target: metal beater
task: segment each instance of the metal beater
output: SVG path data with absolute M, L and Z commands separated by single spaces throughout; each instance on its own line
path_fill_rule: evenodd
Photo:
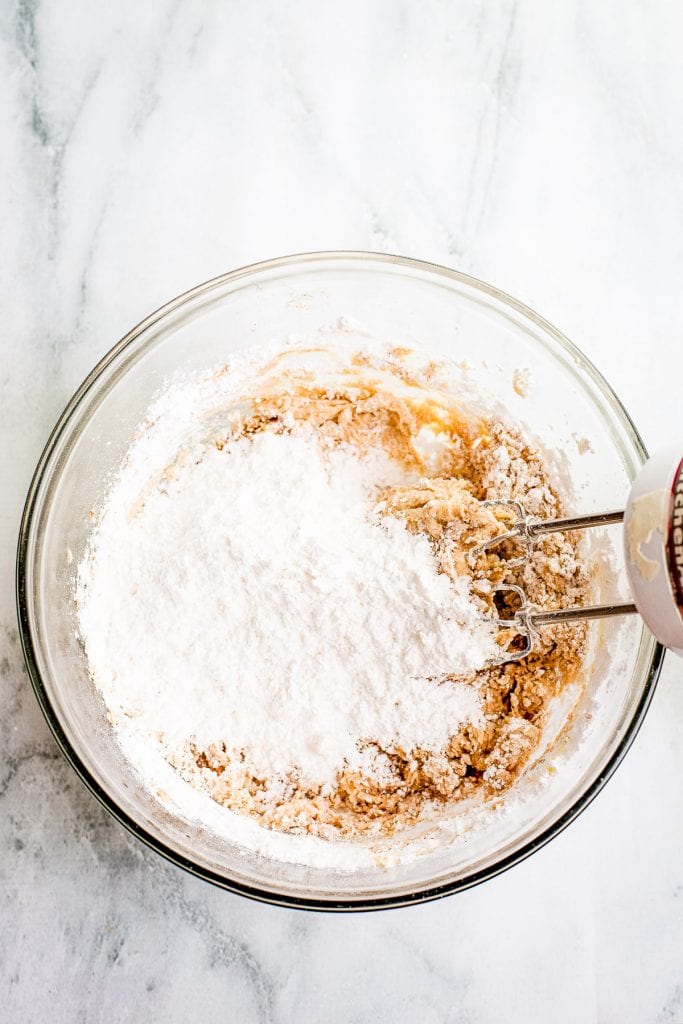
M 555 532 L 565 532 L 624 522 L 624 554 L 632 601 L 566 609 L 542 609 L 528 601 L 522 588 L 514 584 L 500 584 L 493 588 L 493 593 L 514 593 L 519 601 L 519 607 L 510 618 L 492 619 L 501 629 L 512 630 L 525 641 L 522 648 L 505 652 L 496 663 L 518 660 L 531 653 L 540 629 L 545 626 L 617 615 L 639 613 L 655 637 L 665 646 L 683 657 L 683 459 L 680 446 L 661 452 L 647 461 L 634 481 L 624 510 L 541 521 L 528 516 L 520 503 L 515 501 L 489 501 L 485 505 L 512 508 L 518 516 L 506 532 L 485 542 L 470 552 L 471 562 L 486 551 L 506 541 L 516 540 L 525 547 L 524 555 L 507 561 L 510 568 L 524 564 L 529 558 L 534 544 L 539 537 Z

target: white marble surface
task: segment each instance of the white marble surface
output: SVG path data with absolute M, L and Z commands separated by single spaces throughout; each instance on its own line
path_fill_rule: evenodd
M 683 306 L 683 78 L 680 60 L 683 8 L 672 0 L 529 0 L 525 2 L 264 2 L 5 0 L 0 4 L 0 210 L 2 270 L 0 613 L 2 620 L 0 748 L 0 996 L 3 1021 L 116 1021 L 365 1022 L 675 1022 L 683 1022 L 683 663 L 668 659 L 649 717 L 618 775 L 577 823 L 529 861 L 475 890 L 429 906 L 343 918 L 267 908 L 213 889 L 151 855 L 104 813 L 56 751 L 22 669 L 15 627 L 12 560 L 21 505 L 38 454 L 67 397 L 98 358 L 137 320 L 178 291 L 234 266 L 281 253 L 324 248 L 371 248 L 435 259 L 489 280 L 536 307 L 580 344 L 613 383 L 651 447 L 680 433 Z

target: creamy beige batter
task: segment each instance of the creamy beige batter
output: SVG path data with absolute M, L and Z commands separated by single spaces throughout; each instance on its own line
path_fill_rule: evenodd
M 363 451 L 378 446 L 420 478 L 416 485 L 385 488 L 380 494 L 382 514 L 403 520 L 409 530 L 429 537 L 441 571 L 454 577 L 470 574 L 484 613 L 509 614 L 511 608 L 493 607 L 488 584 L 505 582 L 521 584 L 531 601 L 547 607 L 570 606 L 586 599 L 589 580 L 577 557 L 577 535 L 552 534 L 541 539 L 526 566 L 511 569 L 507 561 L 518 553 L 510 541 L 484 554 L 471 566 L 467 553 L 483 541 L 507 531 L 510 513 L 502 507 L 484 507 L 485 499 L 518 499 L 530 514 L 549 518 L 563 513 L 544 454 L 520 432 L 492 418 L 466 410 L 439 382 L 439 367 L 435 364 L 414 374 L 408 349 L 395 349 L 380 359 L 359 353 L 328 375 L 308 369 L 300 353 L 279 355 L 260 375 L 260 385 L 243 399 L 248 412 L 239 428 L 247 435 L 262 431 L 287 432 L 304 423 L 332 442 L 345 442 Z M 202 750 L 192 746 L 173 762 L 187 780 L 231 809 L 254 816 L 266 827 L 291 832 L 307 832 L 328 838 L 390 832 L 467 798 L 499 796 L 513 784 L 539 743 L 549 702 L 578 677 L 585 650 L 585 625 L 562 625 L 544 630 L 532 654 L 522 660 L 480 670 L 474 679 L 483 697 L 485 726 L 461 726 L 443 750 L 380 750 L 385 769 L 377 775 L 341 770 L 333 788 L 300 783 L 294 771 L 274 799 L 270 781 L 219 743 Z M 500 645 L 519 643 L 513 636 L 501 634 Z M 219 449 L 228 440 L 215 439 Z

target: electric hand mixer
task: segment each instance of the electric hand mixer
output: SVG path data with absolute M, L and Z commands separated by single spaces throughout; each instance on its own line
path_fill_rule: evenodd
M 518 516 L 508 531 L 481 544 L 470 552 L 471 559 L 507 540 L 515 540 L 525 546 L 524 556 L 509 561 L 510 567 L 526 562 L 537 538 L 549 533 L 582 529 L 624 522 L 624 554 L 632 601 L 628 602 L 564 609 L 541 609 L 527 600 L 522 588 L 513 584 L 498 584 L 493 592 L 515 593 L 521 604 L 512 617 L 493 620 L 503 629 L 510 629 L 525 640 L 521 649 L 506 652 L 497 663 L 521 659 L 532 651 L 538 632 L 543 626 L 627 614 L 639 613 L 654 636 L 665 646 L 683 657 L 683 455 L 681 447 L 664 450 L 648 460 L 639 472 L 631 488 L 625 510 L 549 520 L 538 520 L 527 516 L 520 502 L 486 502 L 489 506 L 505 505 L 514 509 Z

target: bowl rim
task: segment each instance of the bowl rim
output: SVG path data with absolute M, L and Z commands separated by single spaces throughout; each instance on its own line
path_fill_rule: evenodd
M 536 837 L 490 866 L 441 885 L 397 896 L 326 899 L 277 893 L 231 879 L 192 862 L 146 831 L 110 797 L 84 765 L 52 707 L 38 665 L 28 609 L 27 588 L 27 552 L 39 490 L 52 454 L 81 402 L 105 370 L 142 333 L 184 305 L 225 284 L 253 274 L 307 263 L 318 264 L 342 260 L 398 266 L 458 282 L 515 310 L 551 338 L 586 374 L 617 417 L 643 462 L 648 454 L 634 422 L 605 378 L 574 343 L 530 307 L 497 288 L 470 275 L 432 262 L 394 254 L 357 250 L 328 250 L 291 254 L 242 266 L 203 282 L 171 299 L 137 324 L 100 359 L 69 400 L 53 428 L 38 461 L 26 497 L 19 530 L 16 563 L 16 596 L 18 623 L 23 656 L 35 695 L 53 736 L 70 765 L 103 807 L 137 839 L 178 867 L 225 890 L 271 905 L 320 911 L 364 911 L 386 909 L 432 901 L 471 888 L 510 869 L 550 842 L 589 806 L 615 772 L 636 737 L 652 699 L 663 661 L 664 647 L 655 641 L 640 698 L 622 737 L 600 774 L 561 816 Z

